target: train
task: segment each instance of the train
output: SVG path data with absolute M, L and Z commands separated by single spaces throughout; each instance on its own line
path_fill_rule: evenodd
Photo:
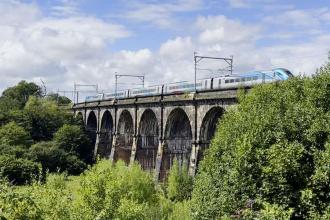
M 144 88 L 138 88 L 120 91 L 113 93 L 101 93 L 91 96 L 87 96 L 85 99 L 86 102 L 129 98 L 138 97 L 174 94 L 179 94 L 187 92 L 215 90 L 220 90 L 240 88 L 249 87 L 259 84 L 266 83 L 270 83 L 280 81 L 287 80 L 294 75 L 288 70 L 284 68 L 277 68 L 269 71 L 258 71 L 250 72 L 242 74 L 235 74 L 227 75 L 211 78 L 201 79 L 196 81 L 196 87 L 194 82 L 190 82 L 184 81 L 182 82 L 165 84 L 161 85 L 151 86 Z

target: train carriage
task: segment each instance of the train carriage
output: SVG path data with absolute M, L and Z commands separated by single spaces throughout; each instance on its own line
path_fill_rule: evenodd
M 166 94 L 174 94 L 187 92 L 200 91 L 214 90 L 221 89 L 232 89 L 244 87 L 249 87 L 253 86 L 257 84 L 268 83 L 285 80 L 287 80 L 294 75 L 289 70 L 282 68 L 277 68 L 270 71 L 256 71 L 243 74 L 236 74 L 205 79 L 197 80 L 195 89 L 195 82 L 187 82 L 187 81 L 175 83 L 154 86 L 120 91 L 116 93 L 111 93 L 99 94 L 92 96 L 87 96 L 85 101 L 88 102 L 103 100 L 122 99 L 122 98 L 148 96 Z
M 132 89 L 130 91 L 130 96 L 132 97 L 143 96 L 147 96 L 158 95 L 162 94 L 162 90 L 163 86 L 162 85 L 158 85 L 156 86 L 152 86 L 144 88 L 140 88 Z
M 103 95 L 105 94 L 101 93 L 99 94 L 90 96 L 86 96 L 85 101 L 88 102 L 98 101 L 103 100 Z
M 129 97 L 129 93 L 128 90 L 122 90 L 124 91 L 119 91 L 116 93 L 105 93 L 104 96 L 104 100 L 108 100 L 117 99 L 125 98 Z

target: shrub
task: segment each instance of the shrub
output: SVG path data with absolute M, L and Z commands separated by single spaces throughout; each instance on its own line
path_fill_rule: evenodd
M 54 137 L 54 141 L 59 148 L 71 153 L 79 155 L 80 158 L 84 159 L 84 161 L 88 162 L 92 162 L 93 156 L 93 147 L 87 136 L 81 128 L 80 126 L 74 125 L 64 125 L 55 133 Z
M 0 176 L 7 179 L 14 184 L 20 185 L 28 183 L 30 183 L 34 180 L 38 178 L 39 174 L 40 168 L 39 164 L 26 159 L 18 158 L 16 158 L 12 156 L 0 156 Z
M 146 214 L 157 205 L 157 193 L 153 179 L 149 174 L 141 170 L 141 169 L 136 163 L 130 167 L 125 166 L 122 160 L 113 166 L 109 161 L 101 161 L 84 174 L 81 184 L 80 197 L 82 198 L 79 206 L 82 214 L 89 219 L 97 218 L 98 219 L 136 219 L 147 218 Z
M 27 147 L 21 146 L 16 146 L 4 145 L 0 145 L 0 155 L 13 156 L 17 158 L 25 158 L 28 151 L 29 150 L 25 148 Z
M 42 219 L 42 211 L 37 205 L 34 200 L 31 196 L 31 192 L 27 190 L 18 192 L 15 188 L 10 186 L 7 182 L 0 180 L 0 219 Z
M 44 174 L 46 171 L 53 172 L 61 172 L 65 171 L 72 175 L 76 175 L 81 173 L 86 169 L 87 165 L 75 155 L 58 148 L 55 142 L 39 142 L 31 147 L 29 154 L 29 158 L 34 161 L 41 163 Z
M 1 127 L 0 128 L 0 144 L 15 145 L 20 145 L 27 146 L 31 145 L 32 141 L 28 133 L 28 132 L 25 131 L 24 128 L 18 125 L 14 122 L 9 122 L 9 123 Z
M 181 201 L 185 200 L 190 199 L 192 190 L 193 188 L 193 179 L 188 173 L 188 171 L 187 166 L 183 166 L 181 170 L 179 166 L 178 165 L 178 161 L 174 160 L 173 166 L 171 168 L 170 173 L 168 179 L 168 187 L 167 185 L 168 198 L 172 200 L 173 201 Z

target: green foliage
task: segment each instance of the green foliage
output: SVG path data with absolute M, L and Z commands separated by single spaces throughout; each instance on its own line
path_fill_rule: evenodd
M 22 146 L 13 146 L 5 144 L 1 144 L 3 145 L 0 145 L 0 155 L 13 156 L 17 158 L 25 158 L 28 151 L 28 149 L 26 147 Z
M 64 150 L 59 148 L 54 142 L 39 142 L 31 147 L 29 154 L 29 158 L 34 161 L 42 164 L 43 173 L 50 172 L 61 172 L 65 171 L 72 175 L 76 175 L 82 173 L 86 169 L 87 165 L 75 155 L 69 152 L 64 151 Z
M 31 145 L 32 141 L 29 135 L 24 129 L 24 128 L 18 125 L 14 122 L 11 122 L 1 127 L 0 128 L 0 144 L 16 145 L 20 145 L 27 146 Z
M 32 96 L 41 97 L 42 93 L 42 91 L 40 87 L 34 83 L 31 82 L 29 83 L 25 81 L 21 81 L 15 86 L 8 88 L 4 91 L 3 92 L 2 96 L 7 98 L 18 102 L 21 109 L 22 108 L 23 108 L 25 104 L 28 100 L 30 96 Z
M 88 137 L 81 128 L 80 126 L 74 125 L 64 125 L 55 133 L 54 137 L 54 141 L 57 145 L 59 148 L 71 153 L 79 155 L 79 157 L 84 159 L 86 162 L 91 163 L 93 159 L 93 147 L 94 147 Z
M 9 184 L 1 180 L 0 181 L 0 219 L 41 219 L 42 214 L 42 210 L 36 205 L 35 200 L 31 196 L 30 192 L 28 191 L 17 192 L 17 190 L 9 185 Z
M 10 98 L 10 97 L 1 96 L 0 99 L 0 121 L 5 120 L 6 113 L 12 110 L 19 110 L 21 108 L 21 104 L 18 100 Z
M 21 178 L 17 172 L 23 172 L 26 177 L 28 169 L 20 166 L 21 159 L 27 162 L 27 167 L 35 162 L 41 163 L 43 173 L 50 172 L 64 171 L 74 175 L 80 174 L 87 166 L 85 162 L 92 163 L 92 157 L 90 145 L 90 141 L 84 133 L 82 120 L 74 117 L 70 110 L 57 106 L 63 104 L 70 102 L 67 98 L 56 95 L 52 95 L 46 98 L 41 97 L 41 89 L 33 83 L 29 83 L 22 81 L 17 85 L 5 90 L 0 98 L 0 154 L 9 158 L 13 158 L 13 162 L 6 166 L 6 176 L 10 176 L 10 180 L 21 184 L 22 180 L 14 178 Z M 54 135 L 58 130 L 56 141 L 52 141 Z M 35 175 L 33 169 L 31 169 L 31 176 Z M 29 147 L 34 143 L 36 143 L 33 147 Z M 48 143 L 42 142 L 43 141 L 48 141 Z M 13 169 L 18 166 L 17 170 Z
M 145 172 L 136 164 L 130 167 L 125 166 L 123 162 L 120 162 L 113 166 L 107 161 L 101 161 L 87 172 L 86 172 L 82 180 L 82 187 L 80 192 L 82 199 L 80 204 L 81 210 L 83 210 L 84 216 L 89 216 L 89 218 L 106 219 L 112 219 L 116 218 L 125 219 L 145 219 L 148 212 L 148 207 L 151 207 L 157 204 L 155 185 L 151 176 Z
M 234 216 L 243 219 L 247 219 L 247 220 L 251 219 L 266 220 L 271 220 L 275 219 L 282 220 L 290 220 L 293 212 L 293 209 L 288 209 L 287 211 L 284 207 L 277 204 L 270 204 L 266 202 L 264 202 L 260 204 L 261 209 L 258 211 L 252 211 L 254 210 L 248 208 L 244 210 L 243 209 L 241 214 L 239 215 Z
M 179 165 L 177 160 L 174 160 L 173 166 L 171 168 L 170 173 L 168 179 L 168 186 L 167 188 L 168 198 L 172 200 L 173 201 L 181 201 L 185 200 L 190 199 L 192 190 L 193 188 L 193 178 L 188 174 L 188 170 L 186 165 L 183 166 L 181 170 L 180 169 Z
M 31 136 L 35 141 L 50 140 L 52 139 L 53 135 L 60 127 L 64 125 L 68 118 L 72 117 L 72 114 L 69 114 L 60 109 L 55 102 L 45 100 L 37 98 L 38 97 L 31 96 L 27 102 L 24 109 L 27 114 L 31 117 L 32 121 L 32 125 Z
M 173 210 L 170 214 L 168 218 L 168 219 L 173 220 L 189 220 L 193 218 L 191 216 L 190 201 L 186 200 L 182 200 L 184 201 L 174 203 L 173 206 Z
M 52 93 L 48 95 L 47 96 L 47 100 L 55 102 L 59 105 L 67 105 L 71 103 L 71 100 L 68 98 L 64 96 L 60 96 L 60 95 L 56 93 Z
M 34 179 L 38 178 L 39 174 L 40 168 L 39 164 L 32 162 L 32 161 L 20 158 L 16 158 L 12 156 L 0 156 L 0 177 L 5 178 L 14 184 L 20 185 L 28 183 L 31 183 Z
M 303 218 L 308 218 L 313 215 L 322 215 L 330 201 L 329 174 L 330 160 L 327 141 L 330 137 L 330 67 L 328 66 L 312 78 L 297 77 L 284 82 L 259 86 L 253 89 L 247 94 L 240 94 L 240 105 L 225 114 L 209 150 L 208 150 L 197 175 L 191 203 L 194 217 L 198 219 L 221 218 L 233 216 L 241 210 L 245 210 L 249 201 L 263 201 L 260 206 L 253 210 L 253 216 L 257 215 L 262 219 L 285 219 L 291 216 Z

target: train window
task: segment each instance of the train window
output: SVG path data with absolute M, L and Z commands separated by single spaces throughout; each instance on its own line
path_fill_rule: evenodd
M 220 88 L 221 80 L 222 79 L 219 79 L 218 81 L 218 85 Z
M 246 78 L 242 78 L 241 81 L 244 82 L 246 81 Z
M 205 88 L 207 88 L 207 79 L 205 82 Z
M 240 80 L 241 79 L 237 78 L 236 77 L 235 82 L 240 82 Z
M 234 83 L 235 80 L 234 79 L 230 79 L 230 83 Z
M 228 82 L 229 84 L 229 80 L 225 80 L 226 85 Z
M 253 80 L 257 80 L 258 78 L 258 76 L 254 76 L 253 79 Z

